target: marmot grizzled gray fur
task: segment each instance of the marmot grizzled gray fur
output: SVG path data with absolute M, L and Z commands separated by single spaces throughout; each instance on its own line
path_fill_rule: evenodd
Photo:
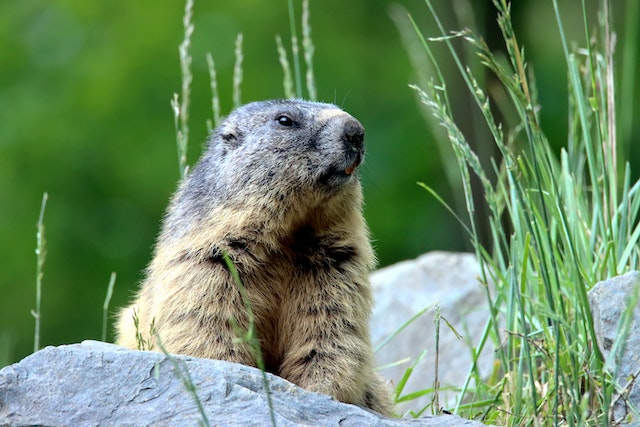
M 362 193 L 357 170 L 364 157 L 364 129 L 357 120 L 334 105 L 294 100 L 254 102 L 236 109 L 216 128 L 200 161 L 181 184 L 168 209 L 154 255 L 135 301 L 120 313 L 117 326 L 117 344 L 136 349 L 138 332 L 149 343 L 156 338 L 148 336 L 151 323 L 168 352 L 256 365 L 248 345 L 237 338 L 237 326 L 248 327 L 247 313 L 238 286 L 227 267 L 223 254 L 228 254 L 238 272 L 252 309 L 266 369 L 306 389 L 331 395 L 336 399 L 390 414 L 392 405 L 387 388 L 373 371 L 374 362 L 368 322 L 373 301 L 367 274 L 376 264 L 362 212 Z M 134 312 L 139 326 L 134 327 Z

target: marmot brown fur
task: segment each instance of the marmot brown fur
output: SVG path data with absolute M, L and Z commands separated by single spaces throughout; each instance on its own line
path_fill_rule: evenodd
M 120 313 L 117 326 L 118 344 L 136 349 L 140 339 L 152 344 L 152 328 L 170 353 L 225 360 L 257 366 L 248 344 L 238 339 L 238 327 L 248 328 L 248 317 L 238 284 L 234 280 L 222 254 L 228 254 L 246 290 L 267 371 L 272 372 L 304 388 L 387 414 L 392 410 L 388 391 L 373 370 L 374 362 L 368 322 L 373 302 L 368 275 L 375 261 L 362 211 L 362 193 L 357 170 L 364 157 L 364 129 L 357 120 L 334 105 L 295 100 L 252 102 L 233 111 L 214 132 L 200 161 L 180 186 L 168 209 L 152 261 L 135 301 Z

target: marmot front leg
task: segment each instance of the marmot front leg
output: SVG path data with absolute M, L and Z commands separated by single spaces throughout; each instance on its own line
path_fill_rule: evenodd
M 139 319 L 139 332 L 133 325 L 132 309 L 123 310 L 118 321 L 118 343 L 135 349 L 135 333 L 140 332 L 147 341 L 151 338 L 155 341 L 152 350 L 161 351 L 157 341 L 158 336 L 166 352 L 229 361 L 252 366 L 257 365 L 247 343 L 241 341 L 241 336 L 248 326 L 247 314 L 237 285 L 222 264 L 207 260 L 189 260 L 174 262 L 171 269 L 162 269 L 154 265 L 134 305 Z M 154 325 L 152 332 L 149 325 Z M 162 274 L 154 273 L 162 270 Z
M 375 410 L 386 415 L 391 415 L 392 406 L 390 395 L 383 383 L 373 371 L 374 360 L 366 318 L 358 310 L 369 310 L 361 303 L 363 299 L 359 294 L 351 298 L 343 292 L 329 292 L 318 288 L 319 295 L 312 297 L 307 292 L 297 300 L 288 302 L 287 315 L 282 319 L 285 324 L 281 324 L 282 336 L 287 340 L 279 375 L 288 380 L 306 389 L 329 395 L 340 401 L 354 404 Z M 331 298 L 328 294 L 332 294 L 337 298 Z

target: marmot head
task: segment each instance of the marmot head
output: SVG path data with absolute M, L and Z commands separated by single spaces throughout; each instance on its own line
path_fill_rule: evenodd
M 321 195 L 331 195 L 345 186 L 357 183 L 357 169 L 364 157 L 364 128 L 357 120 L 334 105 L 296 100 L 252 102 L 235 110 L 220 124 L 211 137 L 201 163 L 208 165 L 210 175 L 215 177 L 217 187 L 227 200 L 252 194 L 274 194 L 283 196 L 290 191 L 306 193 L 311 192 Z
M 288 182 L 297 188 L 309 187 L 321 190 L 331 190 L 353 179 L 364 155 L 364 128 L 357 120 L 334 105 L 294 100 L 256 102 L 245 105 L 233 111 L 215 131 L 206 156 L 215 157 L 220 166 L 233 175 L 228 176 L 227 183 L 263 187 Z
M 234 211 L 269 211 L 272 219 L 285 221 L 333 202 L 342 205 L 350 204 L 360 207 L 361 193 L 357 169 L 363 160 L 365 150 L 363 126 L 353 117 L 334 105 L 296 100 L 276 100 L 250 103 L 240 107 L 227 116 L 211 135 L 201 159 L 184 182 L 174 200 L 170 224 L 179 228 L 192 220 L 198 221 L 214 214 L 211 209 L 228 208 Z

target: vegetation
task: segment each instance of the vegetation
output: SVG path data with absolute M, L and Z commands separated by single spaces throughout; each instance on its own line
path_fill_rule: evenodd
M 37 260 L 36 275 L 36 308 L 31 313 L 35 320 L 34 339 L 34 343 L 33 350 L 34 352 L 40 349 L 40 326 L 42 291 L 42 281 L 44 273 L 44 266 L 46 258 L 46 244 L 44 220 L 44 216 L 48 194 L 44 193 L 37 225 L 36 240 L 36 249 L 35 251 Z
M 504 0 L 493 0 L 508 57 L 497 57 L 479 36 L 468 30 L 448 34 L 428 0 L 426 4 L 436 20 L 439 36 L 428 39 L 417 29 L 424 51 L 433 61 L 435 76 L 426 87 L 413 86 L 419 97 L 444 129 L 454 151 L 462 178 L 468 219 L 461 223 L 471 238 L 481 269 L 491 313 L 476 354 L 492 339 L 497 348 L 498 374 L 486 382 L 471 365 L 467 381 L 452 412 L 496 425 L 610 425 L 610 410 L 621 392 L 611 378 L 616 376 L 599 351 L 586 292 L 598 281 L 638 268 L 640 261 L 640 181 L 632 182 L 626 148 L 617 146 L 617 130 L 630 126 L 617 120 L 616 109 L 631 109 L 633 105 L 617 103 L 614 72 L 614 44 L 609 1 L 603 0 L 597 27 L 589 25 L 587 8 L 583 1 L 585 48 L 570 48 L 556 0 L 553 5 L 566 62 L 569 85 L 569 130 L 567 143 L 556 155 L 540 124 L 540 108 L 533 76 L 512 24 L 509 4 Z M 500 155 L 488 171 L 471 148 L 452 113 L 447 82 L 431 49 L 433 43 L 445 43 L 481 114 Z M 459 37 L 472 46 L 482 63 L 501 83 L 489 93 L 476 79 L 451 43 Z M 483 245 L 478 233 L 477 206 L 486 203 L 489 211 L 490 245 Z M 481 182 L 481 199 L 472 191 L 472 174 Z M 510 121 L 508 127 L 497 122 L 496 113 Z M 626 333 L 620 333 L 617 345 L 625 341 Z M 634 74 L 634 68 L 622 72 Z

